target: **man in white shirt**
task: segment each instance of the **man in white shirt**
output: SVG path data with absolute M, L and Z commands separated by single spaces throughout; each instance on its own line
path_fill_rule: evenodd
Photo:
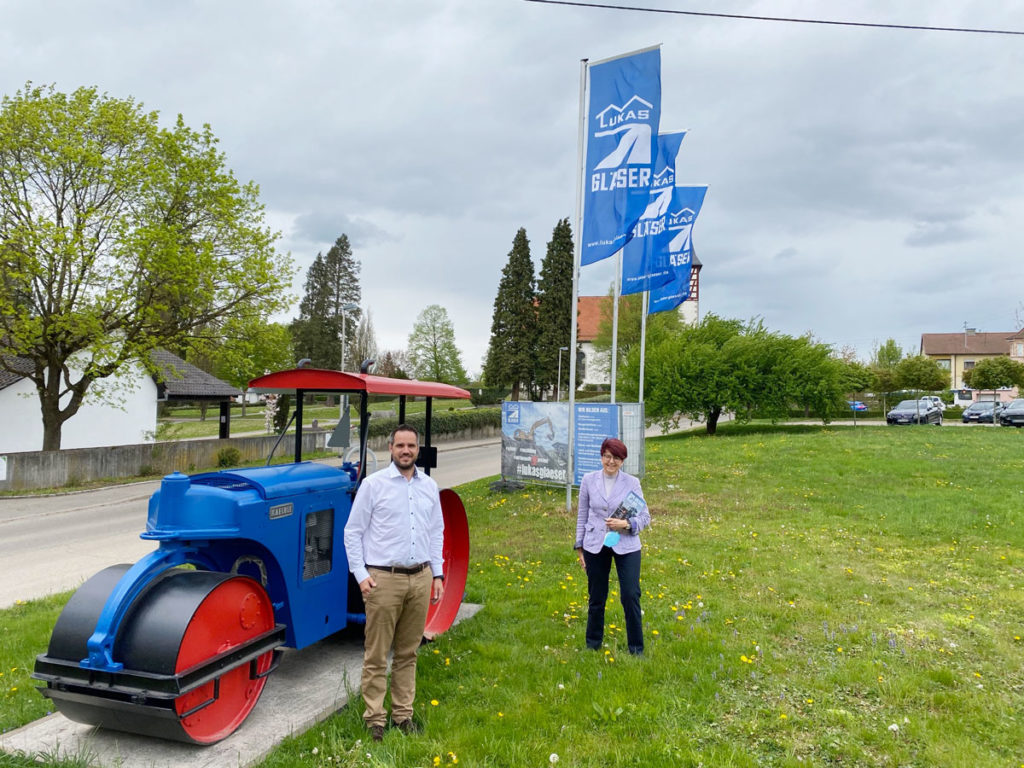
M 386 670 L 388 652 L 393 650 L 391 687 L 392 721 L 405 734 L 418 730 L 413 718 L 416 660 L 430 603 L 440 602 L 444 589 L 442 548 L 444 526 L 437 483 L 414 465 L 420 448 L 418 431 L 404 424 L 395 428 L 388 440 L 392 464 L 365 478 L 359 486 L 343 536 L 349 567 L 359 585 L 365 605 L 365 646 L 361 688 L 365 705 L 364 720 L 374 741 L 382 740 L 388 716 L 383 704 L 387 687 Z

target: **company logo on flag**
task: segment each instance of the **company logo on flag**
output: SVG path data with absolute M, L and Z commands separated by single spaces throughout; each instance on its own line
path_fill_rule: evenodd
M 669 263 L 669 241 L 672 235 L 668 228 L 670 206 L 673 199 L 676 158 L 685 132 L 661 133 L 658 138 L 658 155 L 647 207 L 633 229 L 631 238 L 623 248 L 622 276 L 621 291 L 622 295 L 650 290 L 672 279 L 672 269 Z
M 660 120 L 661 87 L 660 80 L 660 46 L 589 65 L 590 94 L 588 112 L 581 264 L 586 265 L 609 257 L 622 247 L 632 235 L 631 230 L 646 209 L 654 175 L 655 138 Z
M 701 209 L 707 190 L 707 186 L 675 187 L 673 193 L 672 211 L 667 218 L 666 229 L 670 236 L 668 257 L 671 279 L 650 291 L 648 314 L 673 309 L 687 299 L 689 295 L 692 264 L 692 228 Z

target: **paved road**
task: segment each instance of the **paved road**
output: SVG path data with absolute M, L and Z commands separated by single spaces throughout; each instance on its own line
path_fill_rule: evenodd
M 112 564 L 134 562 L 155 548 L 154 543 L 138 538 L 146 526 L 148 500 L 160 483 L 153 481 L 56 496 L 21 498 L 0 498 L 0 608 L 8 607 L 18 600 L 28 600 L 75 588 L 96 572 Z M 450 487 L 500 473 L 500 438 L 439 445 L 438 467 L 431 474 L 441 487 Z

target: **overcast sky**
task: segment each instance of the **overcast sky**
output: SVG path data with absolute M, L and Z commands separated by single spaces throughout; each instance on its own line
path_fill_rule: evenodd
M 190 2 L 0 0 L 0 92 L 11 95 L 29 81 L 69 91 L 83 85 L 142 102 L 169 122 L 180 113 L 193 128 L 209 122 L 236 176 L 259 183 L 269 222 L 297 263 L 296 295 L 311 260 L 345 232 L 361 265 L 362 307 L 370 311 L 381 348 L 404 348 L 416 316 L 431 303 L 447 308 L 467 370 L 479 373 L 486 352 L 494 296 L 515 232 L 525 226 L 537 271 L 557 220 L 575 221 L 580 59 L 596 60 L 661 43 L 663 130 L 688 129 L 679 154 L 677 182 L 710 185 L 693 237 L 702 263 L 700 314 L 762 319 L 770 329 L 796 335 L 808 332 L 838 348 L 853 346 L 864 360 L 887 337 L 916 352 L 922 332 L 1018 331 L 1024 290 L 1020 227 L 1024 215 L 1024 36 L 862 28 L 719 19 L 547 5 L 514 0 L 348 0 L 288 2 L 225 0 Z M 624 4 L 698 11 L 899 24 L 1024 30 L 1023 0 L 850 0 L 840 3 L 811 0 L 653 0 Z M 610 260 L 581 270 L 582 295 L 606 294 L 612 279 Z

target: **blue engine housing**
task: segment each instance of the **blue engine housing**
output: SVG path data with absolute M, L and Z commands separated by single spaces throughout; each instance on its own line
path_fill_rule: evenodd
M 159 490 L 150 499 L 146 532 L 141 537 L 159 542 L 159 549 L 152 555 L 160 562 L 153 570 L 159 570 L 166 563 L 192 563 L 203 569 L 245 574 L 264 585 L 273 604 L 276 622 L 287 626 L 285 646 L 302 648 L 341 630 L 348 624 L 366 621 L 361 596 L 349 572 L 343 536 L 356 486 L 356 469 L 350 465 L 337 468 L 315 463 L 301 463 L 191 475 L 176 473 L 165 477 Z M 146 580 L 140 573 L 132 578 Z

